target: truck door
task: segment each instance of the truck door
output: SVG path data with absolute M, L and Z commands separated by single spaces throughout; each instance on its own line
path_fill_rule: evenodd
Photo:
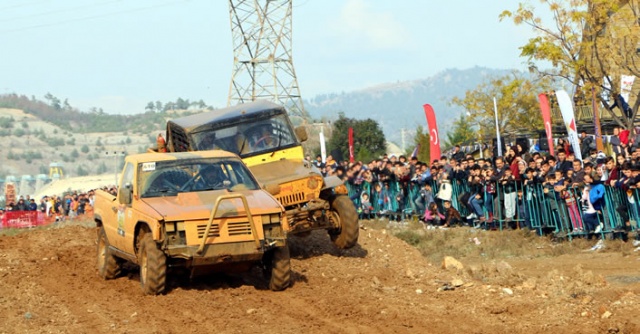
M 131 203 L 127 204 L 123 204 L 120 197 L 121 195 L 120 190 L 123 187 L 133 187 L 134 164 L 130 162 L 127 162 L 123 171 L 118 190 L 118 200 L 114 203 L 116 216 L 116 236 L 113 241 L 109 240 L 119 249 L 128 251 L 126 241 L 131 233 L 128 233 L 127 226 L 131 224 L 130 220 L 133 220 L 133 213 L 131 207 Z

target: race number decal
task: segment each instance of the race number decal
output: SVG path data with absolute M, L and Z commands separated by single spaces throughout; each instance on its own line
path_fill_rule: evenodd
M 146 172 L 149 171 L 154 171 L 156 168 L 156 163 L 154 162 L 147 162 L 142 164 L 142 171 Z

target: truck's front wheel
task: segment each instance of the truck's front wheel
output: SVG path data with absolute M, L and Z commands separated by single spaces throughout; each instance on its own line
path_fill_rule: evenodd
M 269 282 L 269 289 L 273 291 L 280 291 L 286 289 L 290 284 L 291 277 L 290 254 L 288 246 L 279 247 L 271 251 L 266 257 L 268 268 L 271 270 L 268 272 Z
M 336 196 L 331 202 L 331 212 L 334 222 L 338 224 L 341 227 L 329 231 L 331 239 L 338 248 L 345 249 L 351 248 L 357 244 L 359 233 L 358 216 L 354 205 L 348 196 L 340 195 L 342 196 Z
M 100 227 L 98 232 L 97 249 L 97 268 L 99 276 L 105 279 L 114 279 L 120 274 L 121 270 L 121 261 L 113 255 L 109 248 L 109 244 L 104 229 L 104 227 Z
M 150 234 L 146 233 L 142 238 L 140 245 L 139 259 L 140 269 L 140 279 L 143 292 L 148 295 L 156 295 L 164 292 L 166 283 L 166 255 L 160 250 Z

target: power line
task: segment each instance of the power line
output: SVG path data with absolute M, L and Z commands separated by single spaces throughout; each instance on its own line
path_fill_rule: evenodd
M 9 10 L 14 8 L 18 8 L 28 6 L 35 4 L 41 3 L 46 1 L 48 0 L 38 0 L 40 1 L 24 2 L 17 4 L 0 8 L 0 11 L 4 11 Z
M 158 8 L 170 6 L 179 3 L 188 1 L 190 0 L 181 0 L 177 1 L 174 1 L 158 5 L 137 8 L 129 10 L 118 11 L 114 12 L 96 15 L 74 19 L 71 19 L 63 21 L 48 23 L 30 26 L 12 29 L 4 30 L 0 31 L 0 35 L 1 34 L 24 31 L 29 30 L 40 28 L 66 24 L 70 23 L 83 21 L 112 16 L 122 14 L 141 11 Z
M 301 4 L 291 6 L 294 8 L 297 8 L 305 5 L 309 2 L 311 1 L 309 0 L 305 1 L 305 2 Z
M 100 3 L 87 5 L 69 8 L 54 10 L 46 12 L 31 15 L 14 17 L 2 20 L 0 22 L 7 22 L 38 17 L 59 13 L 70 12 L 99 6 L 106 5 L 118 2 L 121 2 L 121 0 L 116 0 Z

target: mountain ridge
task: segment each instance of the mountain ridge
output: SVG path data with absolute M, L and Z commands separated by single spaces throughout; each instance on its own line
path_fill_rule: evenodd
M 446 69 L 426 79 L 407 80 L 394 83 L 384 83 L 349 92 L 321 94 L 304 101 L 308 113 L 315 119 L 322 119 L 335 120 L 338 112 L 344 112 L 346 117 L 358 119 L 364 119 L 371 118 L 379 123 L 387 140 L 401 145 L 403 129 L 413 134 L 418 125 L 427 126 L 422 106 L 427 103 L 431 104 L 435 111 L 438 124 L 441 134 L 445 136 L 454 120 L 464 112 L 449 104 L 453 97 L 464 97 L 466 91 L 474 89 L 479 85 L 491 78 L 505 75 L 514 71 L 506 69 L 494 69 L 476 66 L 468 69 Z

